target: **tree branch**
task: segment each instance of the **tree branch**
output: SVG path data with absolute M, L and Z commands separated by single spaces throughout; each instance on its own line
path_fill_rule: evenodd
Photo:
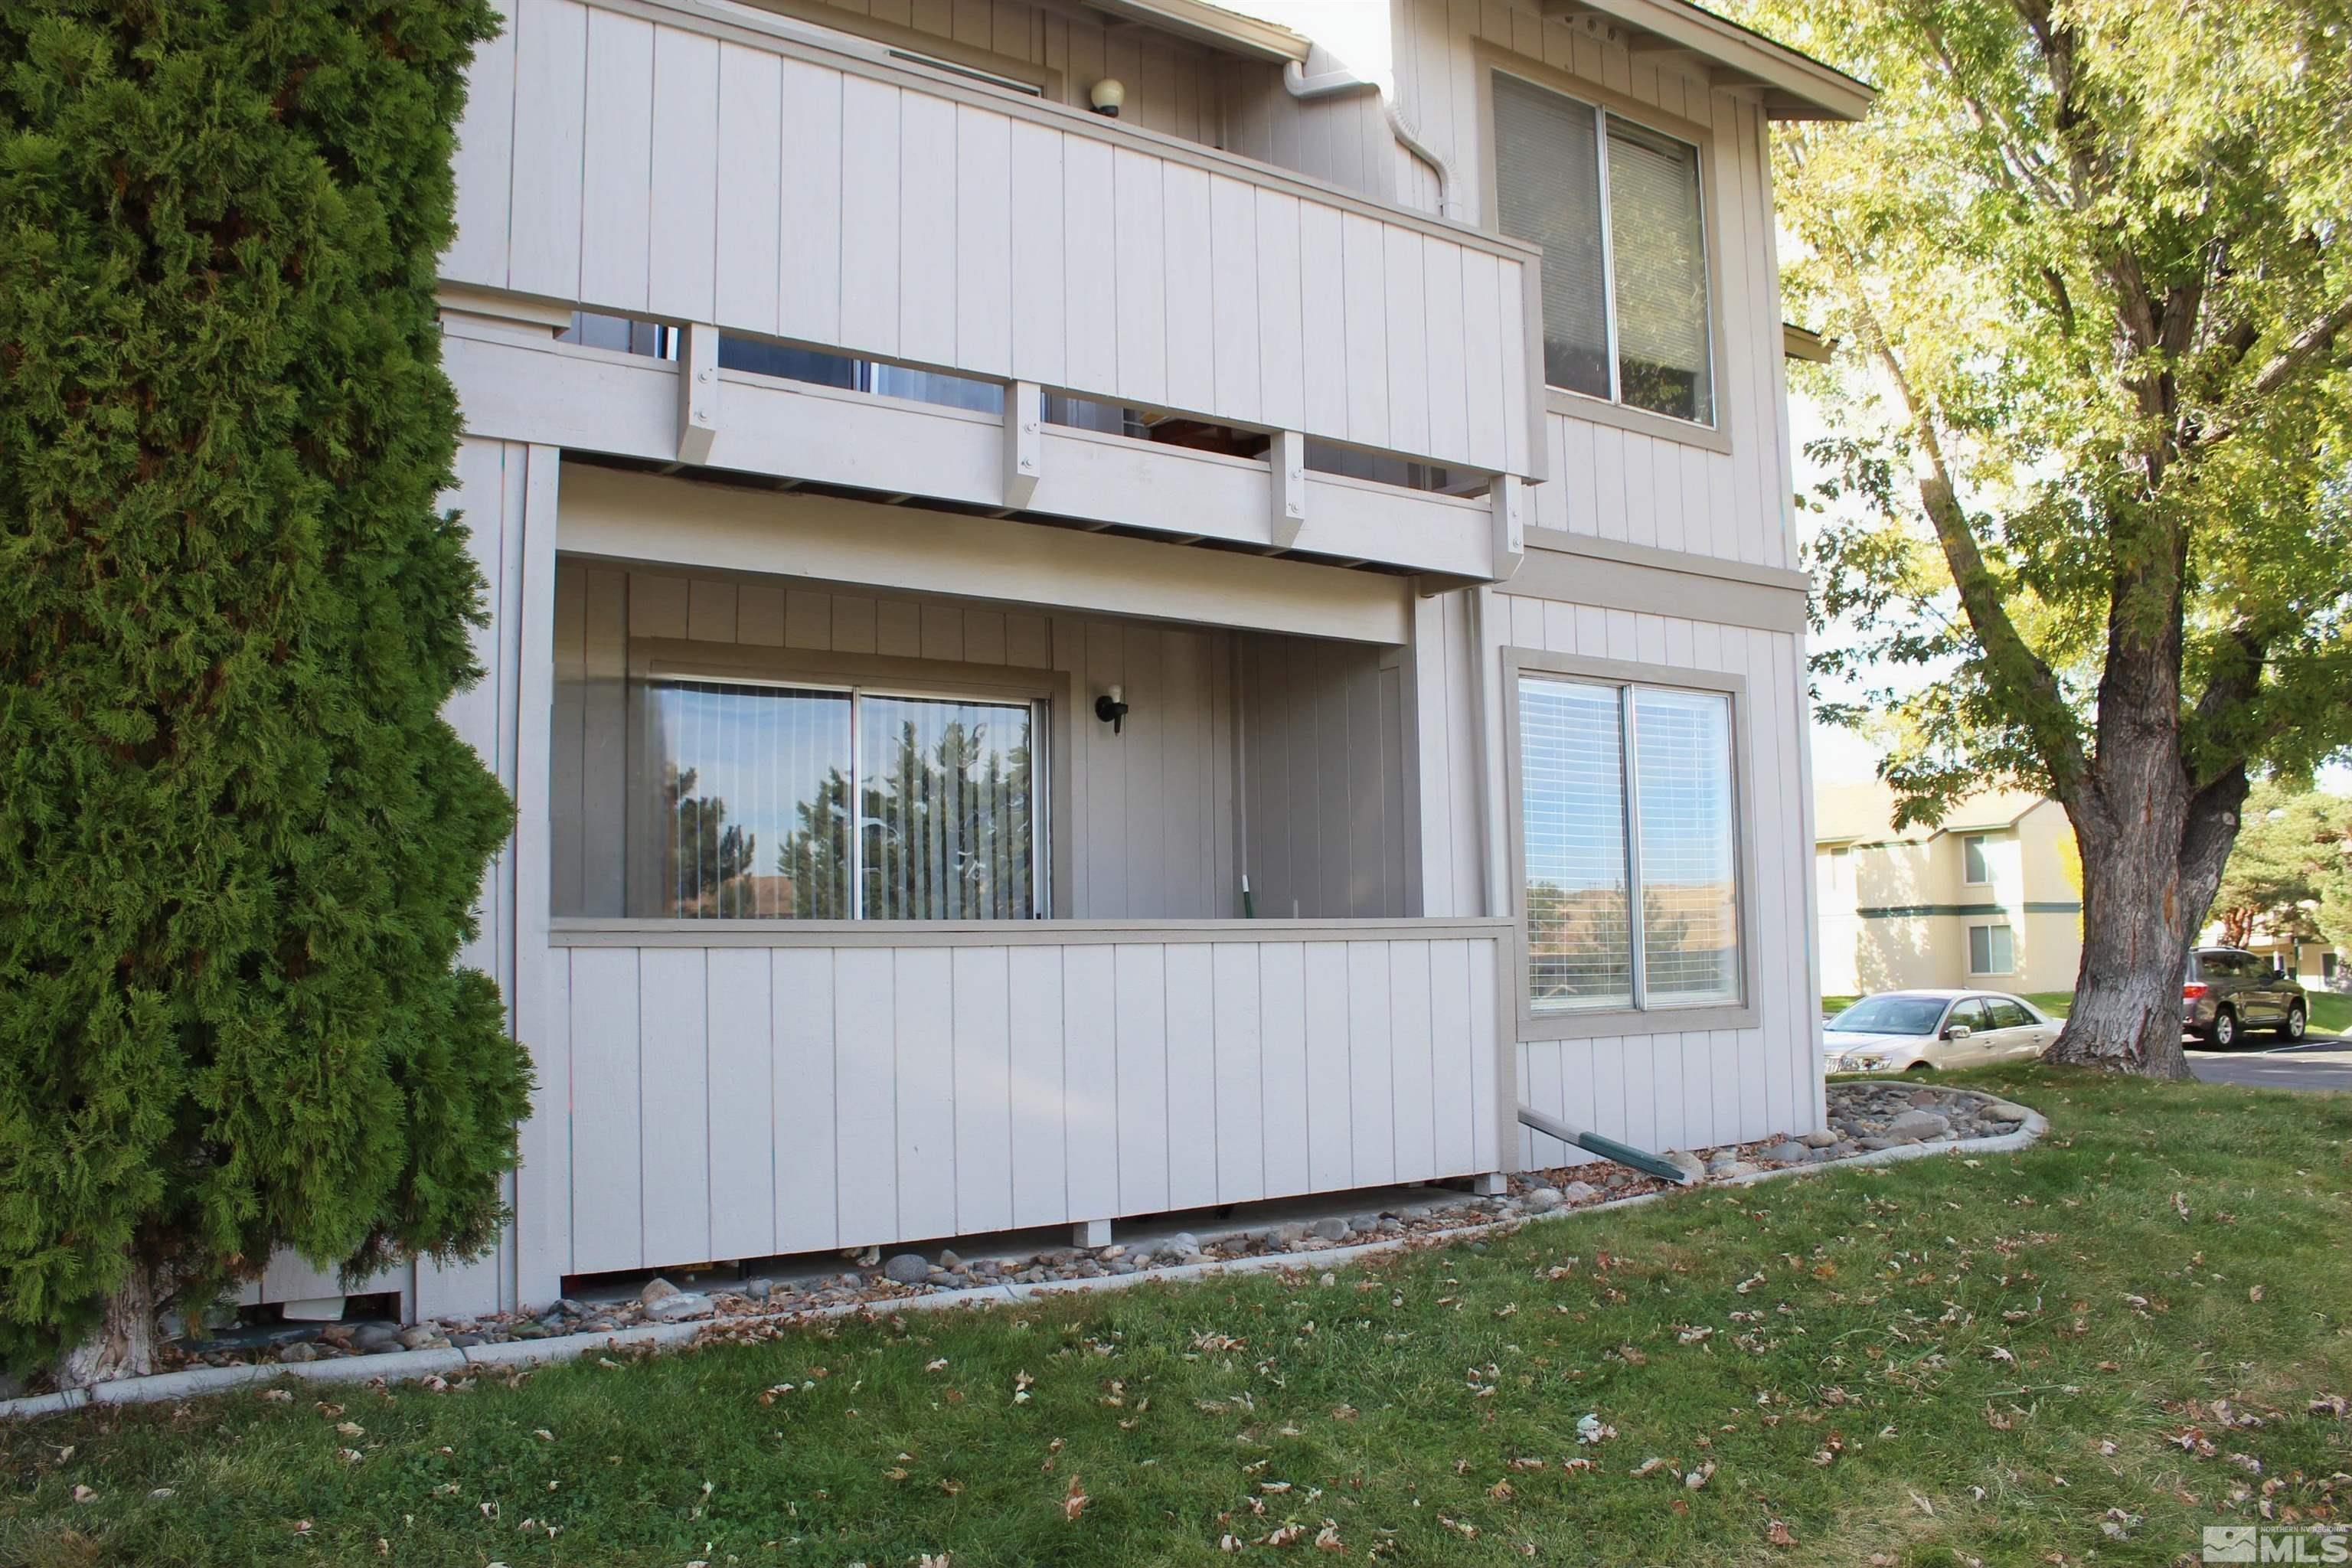
M 1999 586 L 1970 529 L 1944 454 L 1933 416 L 1912 385 L 1900 360 L 1860 292 L 1849 283 L 1859 325 L 1900 395 L 1928 468 L 1916 482 L 1922 506 L 1936 533 L 1970 625 L 1991 663 L 1990 674 L 2023 711 L 2019 716 L 2036 738 L 2061 802 L 2071 798 L 2087 770 L 2079 728 L 2053 672 L 2024 639 L 2005 608 Z
M 2282 389 L 2309 363 L 2327 351 L 2347 326 L 2352 326 L 2352 296 L 2347 296 L 2294 338 L 2256 374 L 2251 388 L 2257 396 L 2269 396 Z

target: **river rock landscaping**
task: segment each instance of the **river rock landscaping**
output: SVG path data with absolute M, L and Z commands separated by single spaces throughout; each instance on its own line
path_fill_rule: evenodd
M 259 1323 L 180 1340 L 165 1348 L 163 1369 L 318 1361 L 618 1331 L 655 1324 L 705 1321 L 719 1333 L 758 1332 L 762 1326 L 827 1310 L 875 1306 L 941 1292 L 1081 1281 L 1181 1267 L 1321 1252 L 1381 1241 L 1438 1240 L 1463 1229 L 1611 1203 L 1667 1190 L 1669 1183 L 1607 1161 L 1514 1173 L 1506 1193 L 1489 1197 L 1431 1187 L 1425 1198 L 1386 1208 L 1087 1248 L 1062 1246 L 963 1258 L 952 1247 L 895 1250 L 873 1264 L 789 1281 L 761 1277 L 715 1282 L 655 1278 L 631 1294 L 593 1300 L 564 1299 L 540 1311 L 403 1324 L 383 1321 Z M 1828 1130 L 1664 1155 L 1700 1183 L 1727 1181 L 1762 1171 L 1829 1163 L 1885 1148 L 1976 1140 L 2016 1131 L 2027 1110 L 1982 1091 L 1888 1079 L 1835 1082 L 1827 1087 Z

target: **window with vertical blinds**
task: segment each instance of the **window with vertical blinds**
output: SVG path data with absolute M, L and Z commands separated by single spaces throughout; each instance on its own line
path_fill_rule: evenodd
M 1704 425 L 1714 423 L 1709 294 L 1697 147 L 1500 70 L 1492 75 L 1497 224 L 1503 232 L 1541 247 L 1545 377 L 1554 386 Z
M 1033 779 L 1042 730 L 1035 704 L 751 682 L 656 679 L 638 686 L 639 737 L 627 902 L 633 915 L 676 918 L 976 920 L 1041 917 L 1042 838 Z
M 1591 681 L 1526 672 L 1517 689 L 1523 875 L 1529 1006 L 1536 1013 L 1735 1004 L 1741 999 L 1737 837 L 1730 698 L 1719 693 Z

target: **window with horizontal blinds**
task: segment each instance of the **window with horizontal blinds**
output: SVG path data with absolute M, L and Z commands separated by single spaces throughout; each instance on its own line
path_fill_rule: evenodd
M 1545 1011 L 1631 1005 L 1633 996 L 1621 709 L 1616 688 L 1528 676 L 1521 683 L 1519 726 L 1523 785 L 1528 981 L 1533 1006 Z
M 639 683 L 626 906 L 633 916 L 687 919 L 1029 919 L 1043 915 L 1041 814 L 1031 785 L 1043 727 L 1038 704 L 745 681 L 655 679 Z
M 1540 246 L 1546 381 L 1550 384 L 1603 397 L 1612 395 L 1597 110 L 1594 107 L 1499 73 L 1493 79 L 1498 224 L 1504 233 Z
M 1711 422 L 1713 415 L 1706 277 L 1696 148 L 1612 116 L 1608 123 L 1609 210 L 1615 264 L 1614 290 L 1620 396 L 1628 405 L 1692 421 Z
M 1540 247 L 1546 380 L 1550 385 L 1703 425 L 1715 423 L 1706 241 L 1697 147 L 1586 102 L 1500 70 L 1491 76 L 1497 226 Z
M 1728 697 L 1714 694 L 1643 688 L 1632 691 L 1643 917 L 1643 950 L 1646 995 L 1654 1003 L 1729 1003 L 1738 998 L 1737 908 L 1734 894 L 1734 820 Z
M 1517 694 L 1528 996 L 1531 1013 L 1735 1005 L 1743 997 L 1737 868 L 1738 863 L 1731 700 L 1725 694 L 1524 672 Z

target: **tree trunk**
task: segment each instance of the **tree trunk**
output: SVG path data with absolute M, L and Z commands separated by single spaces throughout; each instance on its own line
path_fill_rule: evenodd
M 61 1388 L 79 1388 L 122 1378 L 146 1375 L 153 1372 L 161 1293 L 155 1270 L 145 1260 L 134 1258 L 120 1286 L 106 1302 L 103 1318 L 90 1336 L 67 1352 L 58 1370 L 58 1383 Z
M 2073 816 L 2084 862 L 2084 942 L 2071 1014 L 2045 1060 L 2176 1080 L 2190 1077 L 2182 1045 L 2181 986 L 2188 953 L 2206 917 L 2235 834 L 2247 784 L 2242 769 L 2192 795 L 2185 779 L 2137 774 L 2137 788 L 2117 789 L 2114 781 Z M 2108 805 L 2126 796 L 2122 812 Z

